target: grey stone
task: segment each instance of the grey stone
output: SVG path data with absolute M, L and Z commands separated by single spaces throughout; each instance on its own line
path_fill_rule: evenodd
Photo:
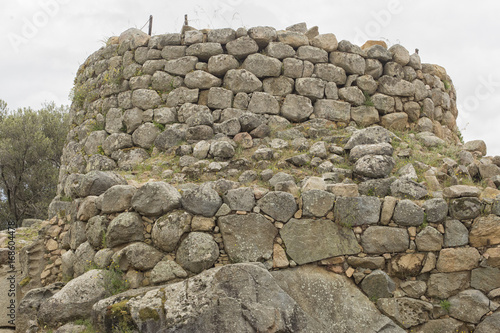
M 241 125 L 238 119 L 231 119 L 218 124 L 214 124 L 214 132 L 217 133 L 222 133 L 228 136 L 234 136 L 239 133 L 240 133 L 241 129 Z
M 381 203 L 379 199 L 374 197 L 361 196 L 363 197 L 338 197 L 335 203 L 334 212 L 335 220 L 336 222 L 349 227 L 368 224 L 377 224 L 380 217 Z
M 428 132 L 422 132 L 417 134 L 417 138 L 424 146 L 429 147 L 434 147 L 441 146 L 445 145 L 445 141 L 437 137 L 433 134 Z
M 431 274 L 428 281 L 427 286 L 427 295 L 430 297 L 434 297 L 442 299 L 446 299 L 464 289 L 469 287 L 470 283 L 470 272 L 463 271 L 465 272 L 443 273 L 439 273 Z
M 451 317 L 460 320 L 467 322 L 476 324 L 480 322 L 483 316 L 490 311 L 489 305 L 490 303 L 487 297 L 478 290 L 465 290 L 454 296 L 449 299 L 450 305 L 449 313 Z
M 55 332 L 56 333 L 83 333 L 87 329 L 85 325 L 77 325 L 72 323 L 68 323 L 58 328 Z
M 263 82 L 263 88 L 264 92 L 274 96 L 285 96 L 292 93 L 294 88 L 294 80 L 285 76 L 280 76 L 276 78 L 273 77 L 264 79 Z
M 195 69 L 195 66 L 198 61 L 198 58 L 194 56 L 187 56 L 181 57 L 176 59 L 167 61 L 165 65 L 165 71 L 170 74 L 184 76 Z
M 456 220 L 446 220 L 445 225 L 444 243 L 445 247 L 452 247 L 463 246 L 468 244 L 469 240 L 468 236 L 469 236 L 468 230 L 460 221 Z
M 385 266 L 385 259 L 382 257 L 361 257 L 349 256 L 347 259 L 347 263 L 351 266 L 355 268 L 365 268 L 375 270 L 375 269 L 379 269 L 383 270 Z
M 103 144 L 108 135 L 105 130 L 101 130 L 99 131 L 95 131 L 89 134 L 89 135 L 85 141 L 84 147 L 86 155 L 91 155 L 99 153 L 98 152 L 98 147 Z
M 113 255 L 112 260 L 118 267 L 120 270 L 125 271 L 133 269 L 143 271 L 150 270 L 163 258 L 164 254 L 152 246 L 142 242 L 137 242 L 128 245 Z
M 325 85 L 325 81 L 317 78 L 298 78 L 295 82 L 295 88 L 298 94 L 308 97 L 312 99 L 321 99 L 324 97 Z
M 181 196 L 177 190 L 171 185 L 164 182 L 149 182 L 140 187 L 132 198 L 131 203 L 134 210 L 146 216 L 156 216 L 164 214 L 176 208 L 180 207 Z
M 298 48 L 302 46 L 309 45 L 309 41 L 305 34 L 299 32 L 291 31 L 278 31 L 277 34 L 277 38 L 278 42 L 282 42 L 289 45 L 294 48 Z
M 210 268 L 215 263 L 219 256 L 219 248 L 216 242 L 214 241 L 212 236 L 208 234 L 199 232 L 191 232 L 181 243 L 176 253 L 176 260 L 179 265 L 188 270 L 194 273 L 199 273 L 204 270 Z
M 185 77 L 184 82 L 188 88 L 207 89 L 220 86 L 222 82 L 219 78 L 207 72 L 200 70 L 194 70 L 194 71 L 187 73 Z
M 346 102 L 331 100 L 324 99 L 320 99 L 315 102 L 314 107 L 314 115 L 318 118 L 322 118 L 333 121 L 338 121 L 347 122 L 350 120 L 351 108 L 350 104 Z
M 320 48 L 313 46 L 305 45 L 307 46 L 300 46 L 297 51 L 297 58 L 309 61 L 314 64 L 317 63 L 327 63 L 328 61 L 328 53 L 324 50 Z
M 361 244 L 365 252 L 369 254 L 380 254 L 388 252 L 403 252 L 407 250 L 409 246 L 409 238 L 407 229 L 377 226 L 371 226 L 365 230 L 361 237 Z
M 269 179 L 269 184 L 273 187 L 278 183 L 282 182 L 291 181 L 295 181 L 293 176 L 283 172 L 279 172 L 273 176 Z
M 273 250 L 273 243 L 278 231 L 269 220 L 259 214 L 251 213 L 247 215 L 230 215 L 219 217 L 219 225 L 224 243 L 224 247 L 233 263 L 244 262 L 252 262 L 269 260 L 272 256 Z
M 393 219 L 397 224 L 404 226 L 420 226 L 424 221 L 424 212 L 422 208 L 417 205 L 412 201 L 407 199 L 399 201 L 395 208 Z
M 229 69 L 235 69 L 239 67 L 239 63 L 233 55 L 224 54 L 220 54 L 211 57 L 208 61 L 208 72 L 216 76 L 224 76 Z
M 192 216 L 185 212 L 175 211 L 165 215 L 164 215 L 157 220 L 153 226 L 151 233 L 151 238 L 155 246 L 161 250 L 167 252 L 171 252 L 175 250 L 183 234 L 190 231 L 190 227 Z
M 382 313 L 386 315 L 400 325 L 407 329 L 414 326 L 425 323 L 429 320 L 433 307 L 431 303 L 413 299 L 408 297 L 400 297 L 398 298 L 382 298 L 377 301 L 377 306 Z
M 110 155 L 117 150 L 122 149 L 129 148 L 133 146 L 132 137 L 131 135 L 124 133 L 113 133 L 106 138 L 102 144 L 101 147 L 105 154 Z
M 231 90 L 235 93 L 243 92 L 248 93 L 261 90 L 262 88 L 262 82 L 251 72 L 247 70 L 243 69 L 231 69 L 227 71 L 224 77 L 223 86 L 225 88 Z
M 266 77 L 278 77 L 281 73 L 281 68 L 282 64 L 277 58 L 270 57 L 257 53 L 248 56 L 242 64 L 242 68 L 251 72 L 259 78 Z
M 158 127 L 151 123 L 145 123 L 140 126 L 136 129 L 132 135 L 133 143 L 134 141 L 135 146 L 138 146 L 142 148 L 149 149 L 153 144 L 160 131 Z
M 170 92 L 180 87 L 183 83 L 183 78 L 179 76 L 171 75 L 165 72 L 158 71 L 152 75 L 151 87 L 155 90 Z
M 363 195 L 371 196 L 375 196 L 381 198 L 383 198 L 390 195 L 390 186 L 396 179 L 394 176 L 389 178 L 375 179 L 370 179 L 359 184 L 359 192 Z
M 90 195 L 98 196 L 114 185 L 126 185 L 127 183 L 125 179 L 117 174 L 113 172 L 107 171 L 91 171 L 83 176 L 80 182 L 79 193 L 81 197 L 86 197 Z
M 303 211 L 303 216 L 308 217 L 322 217 L 326 216 L 328 212 L 332 210 L 334 205 L 335 200 L 335 196 L 331 193 L 321 190 L 310 190 L 302 193 Z
M 485 142 L 482 140 L 472 140 L 474 141 L 469 141 L 464 144 L 464 150 L 471 152 L 478 151 L 483 155 L 481 156 L 486 156 L 487 152 L 487 148 Z
M 314 37 L 311 41 L 311 45 L 322 49 L 328 52 L 331 52 L 336 50 L 338 46 L 338 43 L 336 37 L 333 33 L 328 33 L 326 34 L 320 34 Z
M 280 233 L 283 240 L 285 242 L 287 254 L 299 265 L 324 259 L 331 257 L 348 254 L 358 254 L 361 250 L 352 230 L 343 227 L 329 220 L 325 220 L 291 219 L 282 229 Z
M 255 205 L 255 197 L 252 189 L 247 187 L 242 188 L 234 189 L 229 190 L 223 197 L 225 203 L 234 211 L 251 211 Z
M 110 133 L 119 133 L 123 127 L 123 113 L 121 109 L 114 108 L 110 108 L 106 114 L 106 121 L 105 128 L 106 132 Z
M 86 223 L 81 221 L 75 221 L 75 222 L 71 224 L 69 233 L 70 235 L 70 240 L 69 244 L 71 249 L 75 250 L 83 243 L 87 240 L 86 237 L 85 229 L 86 227 Z
M 379 85 L 378 90 L 380 93 L 392 96 L 399 96 L 404 97 L 413 96 L 415 93 L 415 86 L 411 83 L 407 81 L 385 75 L 378 80 Z
M 271 191 L 265 195 L 259 200 L 257 204 L 261 211 L 275 219 L 282 222 L 286 222 L 294 215 L 298 208 L 294 198 L 292 194 L 284 192 L 278 191 Z
M 395 77 L 400 79 L 404 79 L 404 75 L 403 66 L 395 62 L 387 62 L 384 66 L 384 75 L 390 76 L 391 77 Z
M 443 245 L 443 235 L 433 227 L 427 226 L 422 231 L 417 234 L 415 241 L 418 251 L 440 251 Z
M 385 62 L 392 60 L 392 54 L 384 47 L 380 45 L 373 45 L 366 50 L 367 56 L 367 58 L 370 58 L 379 60 Z
M 371 76 L 376 80 L 382 76 L 383 72 L 383 66 L 381 62 L 375 59 L 365 59 L 365 74 Z
M 441 222 L 445 219 L 448 214 L 448 206 L 447 202 L 443 199 L 439 198 L 430 199 L 425 201 L 422 207 L 425 211 L 426 215 L 426 218 L 429 223 L 436 223 Z
M 287 77 L 294 79 L 297 78 L 301 78 L 303 77 L 304 69 L 304 62 L 301 60 L 293 58 L 287 58 L 283 60 L 283 74 Z
M 365 93 L 369 95 L 373 95 L 376 91 L 378 86 L 378 84 L 373 78 L 371 75 L 364 75 L 357 78 L 356 81 L 357 86 Z
M 383 155 L 365 155 L 355 162 L 353 171 L 357 174 L 365 177 L 374 178 L 384 178 L 388 176 L 391 172 L 395 165 L 395 161 L 391 156 Z
M 141 109 L 137 108 L 133 108 L 125 111 L 123 115 L 123 123 L 127 129 L 127 133 L 130 134 L 138 128 L 142 123 L 142 118 L 143 112 Z
M 253 113 L 260 114 L 279 114 L 279 110 L 280 108 L 278 100 L 273 96 L 266 93 L 260 92 L 253 92 L 252 96 L 248 105 L 248 111 Z
M 41 303 L 37 315 L 37 319 L 49 325 L 53 326 L 59 323 L 64 323 L 71 322 L 78 319 L 85 319 L 90 316 L 93 304 L 107 295 L 104 286 L 104 275 L 101 270 L 90 270 L 84 274 L 68 282 L 62 289 L 47 300 Z
M 214 216 L 222 204 L 222 199 L 215 190 L 205 183 L 204 185 L 198 186 L 188 189 L 182 191 L 182 197 L 181 202 L 184 209 L 193 214 L 208 217 Z
M 449 212 L 451 217 L 455 219 L 462 220 L 473 219 L 477 217 L 481 214 L 481 209 L 482 205 L 479 199 L 474 197 L 464 197 L 450 200 L 449 205 Z
M 151 272 L 151 282 L 154 284 L 164 283 L 177 278 L 186 278 L 187 274 L 185 270 L 179 265 L 175 261 L 169 260 L 164 260 L 166 261 L 161 261 L 157 263 Z
M 365 277 L 361 283 L 361 287 L 364 292 L 372 299 L 387 298 L 391 297 L 396 288 L 394 281 L 382 270 L 376 270 L 371 273 Z
M 488 316 L 483 320 L 476 326 L 475 333 L 486 333 L 498 331 L 500 330 L 500 313 L 495 313 L 489 316 Z
M 500 167 L 494 164 L 479 164 L 479 172 L 481 176 L 482 179 L 493 178 L 499 176 L 500 176 Z
M 385 115 L 380 118 L 380 124 L 386 128 L 392 130 L 396 130 L 403 131 L 406 127 L 408 123 L 408 116 L 406 113 L 402 112 L 395 112 L 397 113 L 392 113 Z
M 233 146 L 228 142 L 224 141 L 219 141 L 212 143 L 210 149 L 209 154 L 213 156 L 214 158 L 219 159 L 229 159 L 234 156 L 235 152 L 235 150 Z
M 383 155 L 392 156 L 393 152 L 393 146 L 388 143 L 380 143 L 376 144 L 357 145 L 351 149 L 349 155 L 349 159 L 351 162 L 355 162 L 365 155 Z
M 144 237 L 143 234 L 143 227 L 142 220 L 139 214 L 130 212 L 122 213 L 112 220 L 107 230 L 106 235 L 106 245 L 111 248 L 123 244 L 130 243 L 136 241 L 142 241 Z
M 253 27 L 248 30 L 248 36 L 254 40 L 261 48 L 263 48 L 269 44 L 267 43 L 269 43 L 276 40 L 277 36 L 277 34 L 275 28 L 267 26 L 259 26 L 257 27 Z
M 173 123 L 177 122 L 176 121 L 176 109 L 173 107 L 165 107 L 161 108 L 158 108 L 154 110 L 153 117 L 154 121 L 158 123 L 163 125 Z M 186 89 L 184 90 L 191 91 L 193 90 Z M 196 92 L 196 99 L 197 97 L 197 90 Z
M 180 58 L 184 56 L 185 56 L 185 54 L 186 46 L 165 46 L 161 51 L 161 57 L 167 60 L 172 60 Z
M 444 319 L 439 319 L 431 320 L 415 329 L 414 327 L 414 332 L 419 333 L 436 332 L 445 333 L 468 332 L 469 330 L 466 324 L 452 318 L 446 318 Z
M 396 197 L 403 198 L 418 200 L 426 196 L 428 194 L 426 187 L 416 182 L 406 178 L 400 178 L 392 183 L 391 187 L 391 191 L 392 195 Z
M 338 85 L 342 85 L 346 83 L 346 79 L 347 79 L 345 71 L 343 68 L 336 66 L 332 64 L 319 63 L 315 65 L 314 70 L 314 74 L 319 78 L 328 82 L 333 82 Z
M 90 218 L 86 225 L 85 232 L 86 237 L 88 242 L 94 249 L 98 249 L 106 247 L 106 236 L 107 228 L 109 223 L 107 218 L 104 216 L 95 216 Z
M 155 108 L 161 104 L 161 99 L 157 92 L 153 90 L 145 89 L 139 89 L 133 91 L 132 96 L 132 102 L 133 106 L 144 110 L 151 109 Z
M 364 129 L 358 130 L 351 136 L 347 142 L 344 147 L 345 150 L 349 150 L 358 145 L 365 144 L 388 143 L 392 143 L 392 138 L 396 136 L 391 132 L 384 128 L 380 126 L 375 126 Z
M 228 54 L 233 56 L 239 59 L 242 59 L 246 57 L 251 54 L 258 52 L 259 48 L 257 42 L 253 39 L 247 36 L 243 36 L 226 44 L 226 47 Z
M 471 287 L 479 290 L 485 293 L 487 293 L 494 289 L 500 288 L 500 269 L 493 267 L 485 267 L 483 268 L 476 268 L 471 271 Z
M 113 249 L 105 248 L 96 252 L 95 256 L 94 257 L 94 262 L 99 268 L 104 269 L 108 268 L 112 261 L 112 257 L 114 253 Z
M 380 119 L 379 114 L 375 107 L 369 106 L 359 106 L 351 108 L 351 118 L 360 126 L 369 126 L 378 123 Z
M 214 109 L 224 109 L 232 107 L 233 96 L 233 92 L 229 90 L 223 88 L 217 87 L 213 87 L 209 89 L 208 97 L 208 101 L 207 106 Z
M 77 277 L 83 274 L 92 266 L 96 252 L 88 242 L 84 242 L 77 248 L 75 252 L 73 270 L 74 268 L 74 276 Z
M 225 44 L 235 39 L 236 37 L 236 31 L 230 28 L 224 28 L 220 29 L 213 29 L 208 32 L 208 42 L 215 43 Z
M 378 93 L 377 93 L 370 97 L 376 109 L 380 111 L 383 114 L 387 114 L 391 113 L 395 111 L 395 102 L 393 97 Z
M 309 98 L 302 96 L 291 94 L 286 96 L 281 109 L 281 115 L 290 121 L 295 122 L 301 122 L 309 118 L 313 111 L 313 107 Z
M 329 59 L 331 63 L 342 68 L 349 74 L 355 74 L 364 75 L 366 66 L 365 61 L 362 57 L 356 54 L 335 51 L 330 53 L 330 57 Z
M 388 50 L 392 55 L 393 60 L 403 66 L 405 66 L 409 63 L 410 59 L 410 56 L 408 50 L 402 46 L 398 44 L 394 44 L 396 45 L 391 46 Z
M 289 45 L 279 42 L 270 42 L 265 49 L 265 51 L 268 56 L 276 58 L 281 60 L 281 59 L 293 57 L 295 56 L 295 50 Z
M 118 167 L 121 170 L 131 170 L 141 163 L 145 160 L 149 158 L 150 156 L 147 151 L 142 148 L 131 148 L 133 149 L 121 150 L 117 151 L 113 153 L 111 157 L 117 161 Z
M 358 106 L 363 105 L 365 101 L 365 97 L 363 93 L 358 87 L 353 86 L 351 87 L 346 87 L 339 89 L 338 93 L 340 98 L 350 103 Z
M 203 61 L 208 61 L 210 57 L 223 53 L 222 47 L 220 43 L 212 42 L 205 42 L 201 43 L 197 43 L 189 46 L 186 50 L 186 56 L 194 56 Z
M 427 287 L 426 283 L 423 281 L 415 281 L 409 280 L 411 281 L 406 281 L 401 283 L 400 286 L 403 291 L 410 297 L 415 298 L 419 298 L 425 294 Z

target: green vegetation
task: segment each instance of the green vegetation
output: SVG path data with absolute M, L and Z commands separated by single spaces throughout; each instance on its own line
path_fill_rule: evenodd
M 130 285 L 126 279 L 124 279 L 124 274 L 123 272 L 116 263 L 112 263 L 104 272 L 104 278 L 103 285 L 106 291 L 110 296 L 115 295 L 130 289 Z
M 156 126 L 162 133 L 165 129 L 165 125 L 164 125 L 153 120 L 153 122 L 154 126 Z
M 20 108 L 16 110 L 9 110 L 6 103 L 0 99 L 0 190 L 2 197 L 0 204 L 0 229 L 3 229 L 8 221 L 15 221 L 19 227 L 22 220 L 26 218 L 46 218 L 49 204 L 56 192 L 61 155 L 68 130 L 68 109 L 64 106 L 57 106 L 53 103 L 45 104 L 40 110 L 34 110 L 30 108 Z
M 451 308 L 451 303 L 447 300 L 441 300 L 440 303 L 440 307 L 444 310 L 448 312 L 449 312 L 450 306 Z
M 85 320 L 79 319 L 81 320 L 77 320 L 73 323 L 76 325 L 81 325 L 85 326 L 85 330 L 81 332 L 83 333 L 97 333 L 97 332 L 93 327 L 89 319 L 83 319 Z
M 364 92 L 365 100 L 364 105 L 367 106 L 374 106 L 374 104 L 372 100 L 371 101 L 371 97 L 368 93 Z
M 451 89 L 451 85 L 449 81 L 445 80 L 441 81 L 443 82 L 444 86 L 447 91 Z

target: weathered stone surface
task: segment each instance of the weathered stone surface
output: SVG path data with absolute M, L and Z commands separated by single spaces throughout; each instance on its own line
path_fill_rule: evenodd
M 300 46 L 297 51 L 297 58 L 309 61 L 314 64 L 317 63 L 327 63 L 328 61 L 328 53 L 324 50 L 320 48 L 313 46 L 306 45 L 304 46 Z
M 176 253 L 176 260 L 183 268 L 195 273 L 199 273 L 204 270 L 211 267 L 219 257 L 219 248 L 217 244 L 209 234 L 197 232 L 191 232 L 181 243 Z
M 134 186 L 128 185 L 115 185 L 109 189 L 101 195 L 101 199 L 100 210 L 104 213 L 109 214 L 107 213 L 120 212 L 125 211 L 131 207 L 131 200 L 137 190 Z
M 144 184 L 141 188 L 140 187 L 132 198 L 131 203 L 132 207 L 138 212 L 147 216 L 156 216 L 164 214 L 174 209 L 180 207 L 180 202 L 181 196 L 177 190 L 171 185 L 164 182 L 151 182 Z
M 480 323 L 476 326 L 475 333 L 486 333 L 500 331 L 500 313 L 495 313 L 487 317 Z
M 351 108 L 351 118 L 360 126 L 366 127 L 379 122 L 380 119 L 378 111 L 372 106 L 360 106 Z
M 137 89 L 132 92 L 132 103 L 134 107 L 140 108 L 144 110 L 156 108 L 157 106 L 161 104 L 161 99 L 157 92 L 153 90 L 145 89 Z
M 446 247 L 454 247 L 467 245 L 469 242 L 469 232 L 463 223 L 458 220 L 446 220 L 445 224 L 444 245 Z
M 300 78 L 295 80 L 295 88 L 298 94 L 302 95 L 314 100 L 317 99 L 321 99 L 324 97 L 325 85 L 325 81 L 317 78 Z
M 441 272 L 455 272 L 460 271 L 471 270 L 476 267 L 477 267 L 479 263 L 480 255 L 476 248 L 471 247 L 469 248 L 446 248 L 441 250 L 438 259 L 436 268 Z
M 479 217 L 475 220 L 470 231 L 469 237 L 470 241 L 470 245 L 475 247 L 488 246 L 493 245 L 500 244 L 500 217 L 493 215 Z
M 378 92 L 384 94 L 392 96 L 399 96 L 403 97 L 412 96 L 415 94 L 415 87 L 412 83 L 396 78 L 385 75 L 378 79 L 379 86 L 378 87 Z
M 144 237 L 143 234 L 143 227 L 142 220 L 139 214 L 130 212 L 125 212 L 117 216 L 110 224 L 107 230 L 106 235 L 106 245 L 111 248 L 119 245 L 128 243 L 136 241 L 142 241 Z
M 464 289 L 469 287 L 470 283 L 470 272 L 464 271 L 465 272 L 445 273 L 439 273 L 431 274 L 427 284 L 427 295 L 430 297 L 434 297 L 442 299 L 446 299 Z
M 426 214 L 426 218 L 429 223 L 435 223 L 440 222 L 444 220 L 448 214 L 448 205 L 444 199 L 438 198 L 426 200 L 422 206 Z
M 151 272 L 151 283 L 157 284 L 167 282 L 176 278 L 186 278 L 187 274 L 181 266 L 174 261 L 170 260 L 164 260 L 166 261 L 161 261 L 157 263 Z
M 309 41 L 307 37 L 303 33 L 292 31 L 278 31 L 277 34 L 277 38 L 278 42 L 281 42 L 289 45 L 293 47 L 294 48 L 298 48 L 309 44 Z
M 350 150 L 354 147 L 358 145 L 368 144 L 387 143 L 391 143 L 394 136 L 394 134 L 386 129 L 380 126 L 375 126 L 364 129 L 358 130 L 351 136 L 347 142 L 344 147 L 345 150 Z
M 190 225 L 192 217 L 191 215 L 185 212 L 175 211 L 167 215 L 164 215 L 157 220 L 153 226 L 151 233 L 151 238 L 155 246 L 161 250 L 166 252 L 170 252 L 174 251 L 183 234 L 190 231 Z
M 379 269 L 383 270 L 385 266 L 385 259 L 382 257 L 361 257 L 349 256 L 347 259 L 347 263 L 351 266 L 356 268 L 360 267 L 361 268 L 374 269 L 372 270 Z
M 83 274 L 92 266 L 96 252 L 88 242 L 84 242 L 77 248 L 75 252 L 73 270 L 74 268 L 74 275 L 75 277 L 79 276 Z
M 340 197 L 336 199 L 334 210 L 335 221 L 346 226 L 354 226 L 368 224 L 377 224 L 379 220 L 381 207 L 381 203 L 379 199 L 375 197 L 361 196 L 363 197 Z
M 279 42 L 270 42 L 267 46 L 265 50 L 266 54 L 271 57 L 277 58 L 278 59 L 282 59 L 292 57 L 296 56 L 295 55 L 295 50 L 289 45 Z
M 277 99 L 273 96 L 269 94 L 262 92 L 254 92 L 252 96 L 248 105 L 248 111 L 253 113 L 260 114 L 279 114 L 280 107 Z
M 474 141 L 469 141 L 464 144 L 464 150 L 472 152 L 477 151 L 478 151 L 483 155 L 481 156 L 486 156 L 487 152 L 487 148 L 485 142 L 482 140 L 472 140 Z
M 224 243 L 224 247 L 228 254 L 232 262 L 252 262 L 268 260 L 272 257 L 273 249 L 273 242 L 278 231 L 269 220 L 258 214 L 251 213 L 247 215 L 228 215 L 219 218 L 219 225 Z
M 423 281 L 414 281 L 410 280 L 408 281 L 402 282 L 400 285 L 401 289 L 410 297 L 415 298 L 419 298 L 423 295 L 425 294 L 427 287 L 426 283 Z
M 348 254 L 355 254 L 360 252 L 360 248 L 351 229 L 344 228 L 329 220 L 291 219 L 283 228 L 280 233 L 282 238 L 285 243 L 287 253 L 296 263 L 301 264 L 312 262 L 331 257 Z
M 281 68 L 282 64 L 277 58 L 269 57 L 259 53 L 255 53 L 248 56 L 245 60 L 242 65 L 242 69 L 247 70 L 252 73 L 259 78 L 266 77 L 278 77 L 281 73 Z
M 210 57 L 208 61 L 208 72 L 214 75 L 219 77 L 223 76 L 231 69 L 236 69 L 239 67 L 239 63 L 233 55 L 227 54 L 221 54 Z
M 396 286 L 394 282 L 384 271 L 380 270 L 376 270 L 371 273 L 365 277 L 361 283 L 362 290 L 366 293 L 368 297 L 372 299 L 387 298 L 392 297 L 392 293 L 396 290 Z
M 285 76 L 280 76 L 275 78 L 274 77 L 263 79 L 263 88 L 264 92 L 274 96 L 285 96 L 292 93 L 294 88 L 294 80 Z
M 335 196 L 331 193 L 321 190 L 311 190 L 302 193 L 303 211 L 303 216 L 310 217 L 321 217 L 326 216 L 327 213 L 333 209 L 334 204 L 335 200 Z
M 136 129 L 132 135 L 132 138 L 135 146 L 138 146 L 142 148 L 149 149 L 153 144 L 160 131 L 158 127 L 151 123 L 145 123 L 140 126 Z
M 163 258 L 164 254 L 152 246 L 142 242 L 137 242 L 128 245 L 124 248 L 113 255 L 112 260 L 123 271 L 131 269 L 142 271 L 146 271 L 151 269 Z
M 78 192 L 81 197 L 94 196 L 98 196 L 103 193 L 111 187 L 117 185 L 126 185 L 127 183 L 125 179 L 117 174 L 113 172 L 107 171 L 91 171 L 83 176 L 79 184 L 79 188 Z
M 472 270 L 471 275 L 471 287 L 480 290 L 485 293 L 487 293 L 494 289 L 500 288 L 500 269 L 493 267 L 486 267 L 482 268 L 477 268 Z
M 391 262 L 391 274 L 401 278 L 405 278 L 409 276 L 418 276 L 421 272 L 424 266 L 425 254 L 421 253 L 411 253 L 399 255 L 393 258 Z
M 347 79 L 345 70 L 343 68 L 336 66 L 332 64 L 319 63 L 314 66 L 314 74 L 319 78 L 325 81 L 334 83 L 337 85 L 344 85 Z
M 449 212 L 451 217 L 456 219 L 461 220 L 473 219 L 479 216 L 481 212 L 481 203 L 479 199 L 474 197 L 464 197 L 450 200 L 449 205 Z
M 391 192 L 393 196 L 401 198 L 418 200 L 422 198 L 427 195 L 427 189 L 422 185 L 409 179 L 405 178 L 399 178 L 391 184 Z
M 276 191 L 271 191 L 259 200 L 257 204 L 264 213 L 279 221 L 286 222 L 294 215 L 298 208 L 294 198 L 292 194 L 286 192 Z
M 396 113 L 392 113 L 382 116 L 380 119 L 381 125 L 384 127 L 388 129 L 401 131 L 405 129 L 407 124 L 408 124 L 408 116 L 406 113 L 402 112 L 394 112 Z
M 397 228 L 377 226 L 374 226 L 367 228 L 361 237 L 361 244 L 365 252 L 371 254 L 380 254 L 388 252 L 403 252 L 407 250 L 409 246 L 409 238 L 407 230 L 402 228 Z
M 452 185 L 454 186 L 446 187 L 443 191 L 443 197 L 446 198 L 451 198 L 472 197 L 479 197 L 481 193 L 481 189 L 478 188 L 474 186 L 460 185 Z
M 338 121 L 347 122 L 350 120 L 351 109 L 351 105 L 346 102 L 324 99 L 320 99 L 315 102 L 314 107 L 314 115 L 318 118 L 324 118 L 328 120 L 334 121 Z
M 87 240 L 93 248 L 98 249 L 107 245 L 104 244 L 105 236 L 107 229 L 109 223 L 107 218 L 104 216 L 94 216 L 88 220 L 86 225 L 85 232 Z
M 277 32 L 276 32 L 275 28 L 267 26 L 259 26 L 257 27 L 253 27 L 248 30 L 248 36 L 252 38 L 259 46 L 263 48 L 264 47 L 269 43 L 276 40 L 277 36 Z
M 259 47 L 255 40 L 247 36 L 243 36 L 232 41 L 226 44 L 226 48 L 229 55 L 232 55 L 238 59 L 242 59 L 246 57 L 251 54 L 258 52 Z
M 374 178 L 384 178 L 388 176 L 391 172 L 395 165 L 395 162 L 392 156 L 382 155 L 365 155 L 356 161 L 353 171 L 357 174 L 365 177 Z
M 104 273 L 100 270 L 91 270 L 67 283 L 62 289 L 47 300 L 41 303 L 37 316 L 37 319 L 49 325 L 54 326 L 58 323 L 64 323 L 71 322 L 78 319 L 85 319 L 90 316 L 93 304 L 107 295 L 104 286 Z
M 378 300 L 376 304 L 379 310 L 397 323 L 405 328 L 409 328 L 421 324 L 425 323 L 428 321 L 433 308 L 432 304 L 427 302 L 406 297 L 401 297 L 399 298 L 383 298 Z
M 424 324 L 416 328 L 413 328 L 414 332 L 419 333 L 437 332 L 444 333 L 468 332 L 469 332 L 467 325 L 455 319 L 451 318 L 446 318 L 444 319 L 439 319 L 431 320 Z
M 443 243 L 443 235 L 433 227 L 427 226 L 421 232 L 417 234 L 415 241 L 418 251 L 440 251 L 442 247 Z
M 350 150 L 349 157 L 349 161 L 355 162 L 365 155 L 383 155 L 392 156 L 393 152 L 393 146 L 388 143 L 380 143 L 376 144 L 372 144 L 358 145 L 354 147 Z
M 449 313 L 451 317 L 460 320 L 471 323 L 479 323 L 484 315 L 490 311 L 489 305 L 490 303 L 488 298 L 478 290 L 465 290 L 454 296 L 449 299 L 450 305 Z
M 331 52 L 336 50 L 338 46 L 338 43 L 336 37 L 333 33 L 328 33 L 326 34 L 320 34 L 314 37 L 311 41 L 311 45 L 322 49 L 328 52 Z
M 291 94 L 286 96 L 281 109 L 281 115 L 290 121 L 295 122 L 301 122 L 307 120 L 313 111 L 313 107 L 309 98 L 302 96 Z
M 247 187 L 243 187 L 245 188 L 232 189 L 227 192 L 223 197 L 224 202 L 232 209 L 230 210 L 239 211 L 251 211 L 255 205 L 255 197 L 252 189 Z
M 223 87 L 227 89 L 231 90 L 235 93 L 243 92 L 246 93 L 250 93 L 254 91 L 258 91 L 262 89 L 262 82 L 251 72 L 247 70 L 243 69 L 231 69 L 227 71 L 224 77 L 223 83 Z
M 222 204 L 222 199 L 214 189 L 205 183 L 204 185 L 194 187 L 182 191 L 182 197 L 181 202 L 184 209 L 193 214 L 208 217 L 214 216 L 215 214 Z
M 349 74 L 357 74 L 361 75 L 365 74 L 365 66 L 366 68 L 365 60 L 360 56 L 356 54 L 335 51 L 330 53 L 330 57 L 329 59 L 331 63 L 342 68 Z
M 85 230 L 86 226 L 85 222 L 79 221 L 77 221 L 71 224 L 69 233 L 70 235 L 70 240 L 69 245 L 72 250 L 76 250 L 80 245 L 86 241 L 86 235 Z
M 424 221 L 424 213 L 423 209 L 410 200 L 405 199 L 398 202 L 395 209 L 393 217 L 394 221 L 398 224 L 404 226 L 417 226 L 421 225 Z

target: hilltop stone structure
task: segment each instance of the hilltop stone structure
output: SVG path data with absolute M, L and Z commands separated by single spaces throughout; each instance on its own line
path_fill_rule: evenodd
M 151 37 L 134 28 L 126 31 L 90 56 L 79 69 L 74 82 L 71 127 L 63 155 L 57 196 L 50 205 L 49 222 L 41 231 L 45 260 L 37 275 L 30 274 L 28 251 L 23 269 L 32 289 L 20 304 L 17 332 L 34 332 L 43 325 L 67 332 L 76 319 L 90 319 L 97 332 L 111 332 L 119 328 L 138 332 L 500 332 L 500 190 L 500 157 L 489 157 L 482 140 L 461 144 L 455 120 L 458 114 L 454 84 L 442 66 L 422 63 L 419 55 L 397 44 L 387 48 L 381 43 L 368 43 L 362 48 L 299 23 L 282 31 L 269 27 L 199 30 L 185 27 L 182 34 L 170 33 Z M 114 296 L 109 290 L 109 272 L 122 273 L 130 289 Z

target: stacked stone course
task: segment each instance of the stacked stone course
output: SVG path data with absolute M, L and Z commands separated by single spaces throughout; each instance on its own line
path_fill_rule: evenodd
M 390 131 L 416 131 L 415 139 L 425 148 L 458 143 L 455 120 L 457 115 L 455 87 L 443 67 L 421 63 L 419 55 L 397 44 L 388 49 L 378 43 L 366 49 L 301 26 L 280 32 L 272 28 L 193 30 L 150 37 L 131 28 L 89 57 L 77 72 L 71 110 L 72 126 L 64 152 L 57 195 L 50 207 L 52 225 L 45 234 L 49 263 L 42 274 L 42 284 L 80 276 L 90 267 L 108 268 L 113 263 L 121 269 L 133 288 L 180 281 L 213 267 L 242 262 L 262 262 L 268 270 L 279 270 L 312 263 L 352 279 L 377 305 L 378 309 L 405 329 L 438 327 L 473 328 L 485 315 L 497 310 L 500 284 L 500 207 L 499 190 L 500 168 L 495 158 L 475 164 L 475 157 L 486 155 L 486 148 L 466 144 L 462 162 L 447 165 L 450 174 L 461 168 L 469 176 L 482 177 L 495 187 L 485 190 L 461 184 L 440 189 L 437 177 L 457 179 L 429 167 L 425 185 L 417 183 L 411 163 L 394 178 L 395 154 L 403 157 L 406 152 L 392 148 L 399 138 Z M 162 179 L 139 184 L 128 178 L 153 156 L 175 157 L 167 171 L 157 166 Z M 312 167 L 315 173 L 301 179 L 272 170 L 273 163 L 291 146 L 295 153 L 278 166 L 298 169 Z M 443 310 L 438 301 L 448 298 L 452 309 L 480 304 L 473 313 Z M 238 158 L 238 151 L 248 151 L 250 158 Z M 440 326 L 446 315 L 455 319 Z M 339 166 L 352 163 L 352 170 Z M 355 131 L 354 126 L 368 128 Z

